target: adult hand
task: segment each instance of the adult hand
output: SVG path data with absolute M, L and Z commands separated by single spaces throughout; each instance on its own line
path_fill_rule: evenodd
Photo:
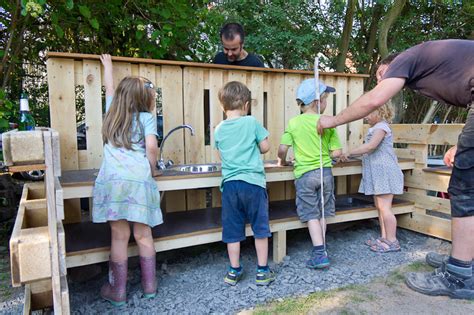
M 446 166 L 452 167 L 454 162 L 454 158 L 457 151 L 457 145 L 451 147 L 446 153 L 443 160 Z
M 321 135 L 323 134 L 324 130 L 324 129 L 336 127 L 336 123 L 335 118 L 334 116 L 331 116 L 321 115 L 317 125 L 317 132 Z

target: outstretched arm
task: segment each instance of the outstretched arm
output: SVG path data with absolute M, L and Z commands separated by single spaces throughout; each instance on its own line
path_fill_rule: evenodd
M 317 130 L 319 134 L 322 134 L 324 129 L 337 127 L 337 126 L 363 118 L 376 109 L 384 104 L 404 87 L 405 83 L 405 78 L 389 78 L 383 80 L 374 88 L 360 97 L 348 107 L 335 116 L 327 116 L 323 115 L 318 122 Z
M 370 141 L 362 145 L 351 150 L 340 159 L 343 160 L 346 158 L 350 158 L 352 156 L 356 156 L 361 155 L 372 152 L 373 151 L 377 148 L 384 138 L 386 134 L 385 130 L 380 129 L 376 129 L 374 132 L 372 137 Z
M 106 95 L 106 97 L 111 96 L 113 96 L 114 92 L 113 75 L 113 71 L 111 55 L 107 54 L 102 54 L 100 57 L 101 62 L 104 67 L 104 83 Z

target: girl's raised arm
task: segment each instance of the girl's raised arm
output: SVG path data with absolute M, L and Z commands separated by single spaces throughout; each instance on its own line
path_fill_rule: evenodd
M 111 55 L 107 54 L 102 54 L 100 57 L 101 62 L 104 67 L 104 83 L 106 95 L 106 97 L 111 96 L 113 96 L 114 92 L 113 75 L 113 71 Z

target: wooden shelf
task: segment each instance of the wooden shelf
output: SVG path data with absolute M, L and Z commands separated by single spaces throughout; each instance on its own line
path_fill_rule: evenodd
M 152 229 L 156 250 L 161 251 L 195 245 L 221 241 L 221 207 L 188 211 L 175 212 L 164 214 L 164 223 Z M 72 267 L 106 261 L 109 253 L 111 240 L 110 226 L 106 223 L 98 224 L 90 222 L 83 222 L 64 225 L 66 240 L 66 255 L 67 267 Z M 271 231 L 276 232 L 305 227 L 300 221 L 296 213 L 295 200 L 280 201 L 270 202 L 269 210 Z M 377 212 L 373 204 L 373 198 L 358 194 L 354 195 L 338 196 L 337 198 L 351 197 L 357 200 L 362 200 L 366 202 L 364 206 L 352 207 L 344 203 L 336 205 L 336 216 L 328 219 L 328 223 L 345 222 L 377 217 Z M 394 198 L 393 207 L 395 214 L 408 213 L 413 211 L 413 203 Z M 129 247 L 129 256 L 136 255 L 137 249 L 132 235 Z M 252 235 L 248 225 L 246 235 Z

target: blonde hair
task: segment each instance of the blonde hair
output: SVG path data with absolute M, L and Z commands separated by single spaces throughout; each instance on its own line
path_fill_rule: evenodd
M 236 81 L 231 81 L 226 84 L 219 90 L 218 94 L 218 98 L 222 105 L 225 111 L 230 110 L 243 109 L 246 103 L 251 103 L 251 94 L 250 90 L 246 86 L 246 85 L 240 82 Z
M 394 111 L 392 106 L 390 104 L 386 103 L 377 109 L 376 111 L 379 117 L 389 123 L 391 123 L 394 115 Z
M 152 83 L 144 77 L 128 76 L 121 80 L 114 93 L 113 99 L 109 109 L 104 118 L 102 129 L 102 137 L 104 143 L 109 143 L 116 147 L 123 147 L 127 149 L 132 149 L 133 121 L 136 120 L 136 127 L 143 131 L 143 127 L 139 121 L 139 112 L 151 112 L 153 108 L 155 99 L 155 94 Z

